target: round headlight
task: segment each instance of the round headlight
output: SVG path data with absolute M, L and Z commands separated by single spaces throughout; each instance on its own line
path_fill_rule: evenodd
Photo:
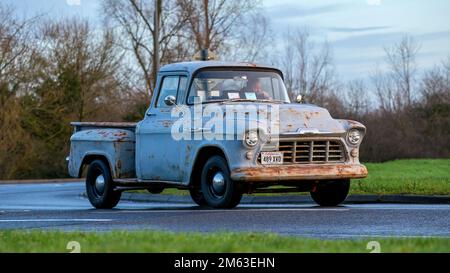
M 256 131 L 249 131 L 247 132 L 246 132 L 244 140 L 245 144 L 250 147 L 255 147 L 258 143 L 259 139 L 258 138 L 258 132 Z
M 350 144 L 354 145 L 358 144 L 361 140 L 361 134 L 359 130 L 355 129 L 351 129 L 348 133 L 347 135 L 347 139 Z

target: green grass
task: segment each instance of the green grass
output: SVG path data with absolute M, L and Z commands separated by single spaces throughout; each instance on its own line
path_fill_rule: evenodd
M 450 159 L 416 159 L 414 160 L 399 160 L 382 163 L 370 163 L 366 164 L 369 172 L 368 178 L 359 180 L 352 180 L 351 194 L 397 194 L 450 195 Z
M 81 252 L 219 252 L 332 252 L 349 252 L 368 253 L 367 244 L 370 240 L 323 240 L 281 236 L 272 234 L 252 233 L 217 233 L 211 234 L 155 232 L 151 231 L 133 232 L 86 233 L 74 232 L 70 233 L 64 232 L 49 232 L 35 231 L 31 232 L 15 231 L 1 231 L 0 236 L 0 252 L 70 252 L 65 248 L 70 240 L 80 242 Z M 374 239 L 380 243 L 381 252 L 450 252 L 450 238 L 410 238 L 406 239 Z
M 399 160 L 382 163 L 370 163 L 364 164 L 368 167 L 369 174 L 368 178 L 357 180 L 352 180 L 351 190 L 350 194 L 401 194 L 424 195 L 450 195 L 450 159 L 416 159 L 412 160 Z M 167 189 L 161 194 L 186 195 L 190 194 L 186 191 L 173 189 Z M 285 193 L 281 194 L 260 194 L 263 195 L 289 195 L 308 194 L 306 193 Z M 146 193 L 148 191 L 140 191 Z

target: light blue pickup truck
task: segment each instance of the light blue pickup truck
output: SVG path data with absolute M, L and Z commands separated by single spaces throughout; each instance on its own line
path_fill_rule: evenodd
M 333 119 L 326 109 L 301 102 L 301 97 L 296 98 L 296 103 L 291 103 L 283 81 L 283 73 L 275 68 L 246 63 L 201 61 L 170 64 L 162 67 L 158 74 L 157 83 L 150 105 L 143 120 L 137 123 L 85 122 L 73 122 L 74 129 L 68 165 L 70 175 L 74 177 L 86 176 L 86 191 L 91 204 L 97 208 L 112 208 L 117 205 L 124 190 L 145 189 L 154 194 L 160 193 L 168 187 L 189 190 L 191 197 L 198 205 L 216 208 L 232 208 L 238 205 L 244 193 L 279 192 L 310 192 L 313 199 L 321 206 L 336 206 L 344 201 L 349 191 L 350 179 L 367 177 L 367 169 L 359 161 L 359 147 L 365 133 L 365 126 L 355 121 Z

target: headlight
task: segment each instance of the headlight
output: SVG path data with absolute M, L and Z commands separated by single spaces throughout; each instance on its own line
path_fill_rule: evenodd
M 259 139 L 258 136 L 258 132 L 256 131 L 249 131 L 245 133 L 244 142 L 248 147 L 255 147 L 258 143 Z
M 347 139 L 349 143 L 353 145 L 357 145 L 361 140 L 362 136 L 360 131 L 356 129 L 351 129 L 347 134 Z

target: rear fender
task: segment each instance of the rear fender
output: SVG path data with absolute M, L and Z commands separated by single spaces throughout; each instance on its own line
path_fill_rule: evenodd
M 73 177 L 78 177 L 81 175 L 83 166 L 90 163 L 94 157 L 103 158 L 107 160 L 111 170 L 113 178 L 126 178 L 135 177 L 135 137 L 134 132 L 122 129 L 93 129 L 91 130 L 86 130 L 75 133 L 71 138 L 71 148 L 68 167 L 69 167 L 69 174 Z

